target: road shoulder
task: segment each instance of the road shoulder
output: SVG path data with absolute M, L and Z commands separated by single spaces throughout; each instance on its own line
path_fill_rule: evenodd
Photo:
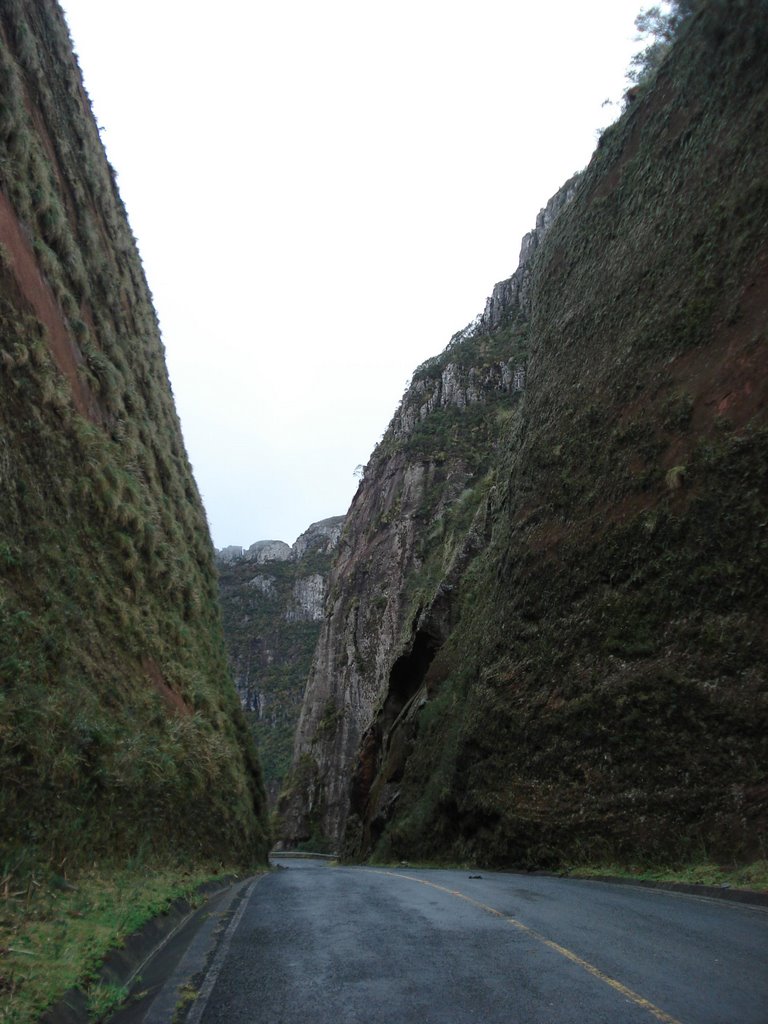
M 239 898 L 256 876 L 244 878 L 229 877 L 200 887 L 198 893 L 206 901 L 196 908 L 186 899 L 175 900 L 166 912 L 148 921 L 139 930 L 128 937 L 121 948 L 112 950 L 106 957 L 98 974 L 99 984 L 125 990 L 126 1003 L 109 1018 L 115 1024 L 136 1024 L 145 1020 L 148 1011 L 169 977 L 173 975 L 191 947 L 196 947 L 199 955 L 205 949 L 203 960 L 212 953 L 220 932 L 233 912 Z M 68 991 L 41 1016 L 39 1024 L 89 1024 L 88 1000 L 84 992 L 76 988 Z M 193 977 L 178 980 L 180 986 L 193 982 Z M 170 1022 L 171 1015 L 163 1019 Z

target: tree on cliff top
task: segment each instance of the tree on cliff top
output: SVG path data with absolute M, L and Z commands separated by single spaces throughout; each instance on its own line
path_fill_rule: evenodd
M 647 45 L 632 58 L 627 76 L 634 84 L 639 84 L 646 80 L 658 67 L 673 44 L 683 24 L 701 7 L 703 0 L 671 0 L 661 6 L 657 5 L 640 11 L 634 23 L 638 31 L 638 41 L 647 41 Z

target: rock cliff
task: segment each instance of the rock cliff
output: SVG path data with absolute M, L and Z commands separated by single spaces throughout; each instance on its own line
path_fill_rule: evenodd
M 527 298 L 531 258 L 557 213 L 572 197 L 577 179 L 571 181 L 541 210 L 536 227 L 523 241 L 518 269 L 510 279 L 496 286 L 483 315 L 454 337 L 445 352 L 418 368 L 388 429 L 369 462 L 347 518 L 347 527 L 329 583 L 330 597 L 296 734 L 292 775 L 281 801 L 283 840 L 339 848 L 350 808 L 350 779 L 354 776 L 354 806 L 365 801 L 383 738 L 380 725 L 371 726 L 379 705 L 392 720 L 414 704 L 421 686 L 397 678 L 422 674 L 450 631 L 450 612 L 463 572 L 486 538 L 485 508 L 495 479 L 492 466 L 500 428 L 513 429 L 525 388 L 527 349 Z M 362 740 L 363 762 L 355 768 Z
M 266 787 L 271 803 L 275 802 L 290 761 L 292 742 L 312 655 L 320 629 L 327 592 L 328 573 L 342 533 L 344 517 L 334 517 L 311 525 L 292 546 L 280 541 L 259 541 L 247 548 L 231 546 L 216 552 L 221 602 L 230 667 L 245 712 L 255 736 L 263 764 Z
M 115 864 L 128 857 L 253 864 L 267 855 L 266 799 L 256 754 L 226 666 L 212 550 L 202 504 L 188 463 L 168 381 L 161 340 L 143 269 L 74 58 L 63 14 L 54 0 L 4 0 L 0 14 L 0 508 L 0 858 L 16 872 L 49 862 L 69 871 L 104 858 Z
M 766 388 L 768 104 L 768 21 L 758 0 L 705 4 L 630 109 L 604 134 L 589 167 L 550 202 L 524 244 L 517 274 L 496 286 L 483 314 L 416 374 L 352 502 L 299 724 L 290 779 L 281 803 L 284 842 L 322 841 L 352 857 L 437 857 L 531 866 L 597 859 L 671 860 L 709 853 L 727 860 L 761 855 L 768 825 L 766 633 Z
M 349 786 L 362 739 L 366 760 L 355 776 L 355 807 L 365 798 L 373 763 L 381 756 L 382 729 L 370 725 L 383 700 L 386 717 L 395 717 L 414 702 L 422 681 L 414 688 L 398 678 L 412 675 L 412 661 L 425 669 L 451 629 L 451 610 L 465 569 L 485 542 L 487 502 L 495 481 L 493 466 L 501 431 L 514 431 L 525 388 L 530 260 L 557 215 L 574 194 L 577 177 L 566 184 L 538 215 L 536 227 L 523 241 L 519 266 L 512 278 L 496 286 L 482 316 L 454 337 L 444 353 L 419 367 L 368 466 L 351 507 L 339 553 L 329 581 L 330 595 L 296 735 L 292 776 L 281 802 L 284 839 L 339 847 L 349 811 Z

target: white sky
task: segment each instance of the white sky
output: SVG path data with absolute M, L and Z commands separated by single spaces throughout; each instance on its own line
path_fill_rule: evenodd
M 600 127 L 615 119 L 619 106 L 602 109 L 603 100 L 620 101 L 642 0 L 519 3 L 514 0 L 216 0 L 63 0 L 84 77 L 139 245 L 162 327 L 168 365 L 187 446 L 217 547 L 271 538 L 291 542 L 313 521 L 346 512 L 357 483 L 353 475 L 386 428 L 413 370 L 481 311 L 492 286 L 515 270 L 521 238 L 545 202 L 570 175 L 587 164 Z

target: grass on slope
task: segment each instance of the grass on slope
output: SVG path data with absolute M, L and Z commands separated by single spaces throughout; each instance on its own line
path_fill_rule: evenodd
M 667 882 L 713 886 L 719 886 L 756 892 L 768 892 L 768 860 L 763 859 L 741 867 L 728 867 L 709 862 L 693 863 L 679 868 L 655 867 L 611 863 L 573 866 L 566 870 L 571 877 L 603 877 L 608 876 L 646 881 Z
M 763 397 L 766 191 L 766 24 L 754 2 L 733 4 L 725 18 L 708 5 L 639 104 L 607 132 L 575 198 L 558 219 L 536 257 L 527 386 L 519 438 L 498 461 L 500 487 L 491 545 L 476 563 L 477 582 L 441 655 L 452 670 L 419 718 L 419 740 L 402 777 L 395 815 L 376 852 L 387 859 L 444 856 L 490 864 L 553 868 L 568 863 L 688 863 L 704 849 L 727 864 L 766 856 L 766 679 L 766 473 L 768 445 Z
M 201 901 L 197 888 L 207 880 L 235 872 L 224 869 L 214 870 L 212 866 L 189 869 L 165 867 L 155 870 L 137 863 L 114 869 L 96 868 L 68 880 L 54 873 L 26 876 L 21 882 L 7 867 L 0 878 L 0 1023 L 5 1024 L 26 1024 L 37 1019 L 44 1009 L 74 986 L 88 993 L 91 1018 L 98 1021 L 124 999 L 126 992 L 117 986 L 98 984 L 97 971 L 108 950 L 122 946 L 124 939 L 153 917 L 164 912 L 176 898 L 185 898 L 193 905 Z
M 184 449 L 155 316 L 137 250 L 84 92 L 61 10 L 54 0 L 0 4 L 0 199 L 4 209 L 0 269 L 0 684 L 0 856 L 75 868 L 150 848 L 169 862 L 250 859 L 267 848 L 263 790 L 256 754 L 227 672 L 211 546 L 205 515 Z

